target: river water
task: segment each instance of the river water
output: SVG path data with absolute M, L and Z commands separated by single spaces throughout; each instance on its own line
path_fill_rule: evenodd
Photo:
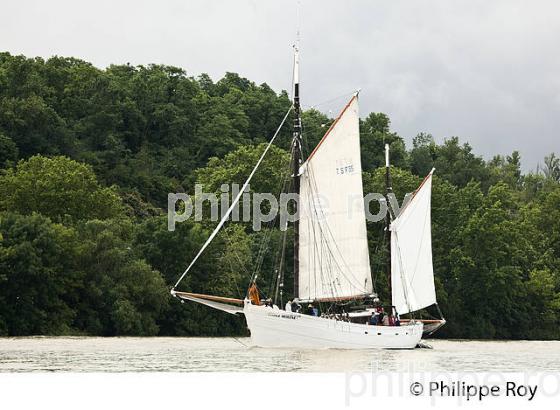
M 281 372 L 416 371 L 443 371 L 450 372 L 473 371 L 560 371 L 560 341 L 468 341 L 428 340 L 433 349 L 398 350 L 339 350 L 335 349 L 317 350 L 268 349 L 249 347 L 251 339 L 215 338 L 108 338 L 86 337 L 29 337 L 25 338 L 0 338 L 0 372 L 128 372 L 153 371 L 184 372 L 237 371 Z

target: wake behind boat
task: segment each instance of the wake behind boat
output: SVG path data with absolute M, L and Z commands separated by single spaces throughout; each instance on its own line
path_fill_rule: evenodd
M 323 348 L 363 349 L 368 348 L 410 349 L 417 346 L 424 332 L 431 333 L 444 324 L 445 319 L 418 320 L 413 313 L 433 305 L 437 306 L 432 262 L 430 205 L 433 169 L 399 213 L 388 211 L 386 218 L 387 272 L 391 289 L 392 304 L 384 307 L 374 289 L 370 264 L 363 195 L 360 147 L 358 92 L 352 97 L 312 152 L 303 161 L 299 87 L 299 50 L 295 46 L 293 104 L 294 122 L 291 152 L 292 192 L 299 195 L 296 212 L 299 216 L 293 223 L 294 240 L 293 259 L 294 278 L 292 298 L 283 306 L 285 235 L 283 240 L 282 258 L 277 271 L 274 294 L 268 299 L 262 298 L 254 276 L 244 299 L 177 291 L 177 287 L 227 220 L 275 139 L 288 116 L 288 112 L 240 191 L 215 229 L 171 291 L 172 295 L 180 299 L 200 303 L 231 314 L 245 315 L 253 345 L 265 347 Z M 386 184 L 385 203 L 390 204 L 389 197 L 392 192 L 388 145 L 386 145 Z M 409 319 L 400 319 L 408 313 Z

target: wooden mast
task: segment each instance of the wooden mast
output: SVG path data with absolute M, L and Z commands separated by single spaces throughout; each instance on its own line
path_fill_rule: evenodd
M 302 159 L 301 146 L 301 112 L 299 92 L 299 38 L 294 47 L 294 70 L 293 74 L 294 90 L 293 102 L 294 114 L 293 137 L 292 147 L 293 151 L 292 171 L 293 173 L 293 192 L 299 196 L 300 192 L 300 178 L 299 171 Z M 294 298 L 299 297 L 299 217 L 296 217 L 294 224 L 294 264 L 293 268 L 294 274 Z M 296 216 L 298 211 L 298 203 L 296 200 L 295 205 Z

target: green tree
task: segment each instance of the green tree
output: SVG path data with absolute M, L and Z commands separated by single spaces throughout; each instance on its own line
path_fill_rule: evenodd
M 521 163 L 521 159 L 518 151 L 514 151 L 511 156 L 504 157 L 499 155 L 495 156 L 488 164 L 490 176 L 490 183 L 494 184 L 501 181 L 506 183 L 513 188 L 518 188 L 522 185 Z
M 39 96 L 33 95 L 27 98 L 1 98 L 0 103 L 0 129 L 15 142 L 22 157 L 27 157 L 35 153 L 52 154 L 66 154 L 72 152 L 74 143 L 66 127 L 63 119 Z
M 237 183 L 241 187 L 251 172 L 266 148 L 266 144 L 260 144 L 256 146 L 243 146 L 227 154 L 222 158 L 212 157 L 206 166 L 195 171 L 196 182 L 203 185 L 205 192 L 219 192 L 222 184 L 228 184 Z M 289 153 L 276 146 L 272 146 L 254 176 L 250 184 L 252 192 L 279 194 L 283 183 L 289 176 L 289 164 L 290 158 Z
M 437 146 L 434 164 L 439 176 L 446 179 L 454 185 L 458 187 L 464 187 L 472 180 L 484 183 L 483 187 L 487 187 L 488 174 L 484 160 L 480 157 L 473 154 L 471 146 L 467 143 L 460 145 L 458 137 L 453 137 L 444 141 L 443 145 Z
M 75 325 L 89 334 L 114 335 L 156 335 L 160 331 L 157 321 L 161 312 L 167 307 L 169 296 L 163 277 L 146 262 L 133 244 L 133 226 L 129 221 L 121 219 L 104 221 L 94 220 L 80 223 L 79 228 L 80 240 L 78 258 L 78 265 L 83 272 L 83 289 L 77 304 L 78 313 Z
M 360 130 L 362 166 L 365 171 L 373 170 L 379 167 L 383 167 L 385 163 L 385 144 L 389 144 L 391 151 L 391 164 L 397 167 L 403 168 L 407 168 L 408 159 L 404 142 L 401 137 L 395 133 L 390 131 L 390 119 L 386 114 L 380 113 L 370 113 L 365 119 L 360 121 Z
M 428 173 L 434 166 L 435 159 L 437 155 L 437 146 L 431 134 L 419 133 L 413 140 L 413 147 L 410 152 L 410 164 L 412 172 L 417 175 L 427 175 Z
M 13 336 L 22 335 L 67 334 L 76 332 L 73 323 L 76 317 L 77 292 L 81 285 L 82 274 L 75 264 L 76 258 L 76 244 L 79 238 L 74 230 L 52 222 L 47 218 L 37 214 L 26 216 L 9 213 L 0 213 L 0 302 L 0 334 Z
M 526 299 L 527 291 L 524 281 L 530 269 L 533 256 L 529 251 L 529 239 L 527 232 L 528 227 L 520 223 L 518 206 L 513 193 L 503 182 L 492 187 L 479 208 L 472 216 L 461 233 L 463 246 L 452 251 L 452 270 L 459 279 L 458 285 L 463 301 L 462 323 L 464 327 L 464 332 L 472 337 L 519 338 L 524 331 L 531 326 L 531 310 L 528 304 L 518 302 Z
M 543 173 L 546 178 L 553 180 L 560 183 L 560 158 L 556 157 L 554 153 L 549 154 L 551 155 L 545 156 L 544 160 L 544 164 Z
M 311 109 L 303 111 L 302 116 L 302 145 L 305 156 L 309 155 L 318 144 L 334 120 L 328 118 L 326 115 L 315 109 Z M 289 149 L 289 144 L 286 148 Z
M 15 169 L 9 169 L 4 175 L 0 176 L 0 209 L 27 214 L 38 212 L 59 221 L 68 216 L 77 220 L 98 218 L 105 219 L 119 215 L 122 211 L 120 200 L 114 189 L 101 187 L 91 168 L 87 165 L 62 157 L 49 158 L 38 155 L 24 161 L 20 161 Z
M 240 226 L 231 225 L 221 231 L 220 235 L 211 243 L 193 268 L 180 284 L 178 290 L 243 298 L 250 278 L 251 255 L 250 238 Z M 180 275 L 194 257 L 210 234 L 210 230 L 203 225 L 189 220 L 178 224 L 174 232 L 168 231 L 166 217 L 148 219 L 137 228 L 136 245 L 151 265 L 162 272 L 169 288 L 174 285 Z M 243 332 L 244 326 L 242 318 L 236 319 L 210 308 L 189 303 L 183 304 L 174 299 L 160 317 L 159 322 L 162 334 L 173 335 L 224 335 Z
M 15 163 L 17 159 L 18 155 L 18 150 L 16 144 L 12 140 L 12 139 L 0 133 L 0 168 L 4 168 L 11 163 Z

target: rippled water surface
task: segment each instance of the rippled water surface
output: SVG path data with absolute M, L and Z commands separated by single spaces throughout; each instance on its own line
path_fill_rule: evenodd
M 0 372 L 72 371 L 79 372 L 178 371 L 182 372 L 239 371 L 300 371 L 307 372 L 378 371 L 538 371 L 546 370 L 560 371 L 560 341 L 545 342 L 533 341 L 461 341 L 429 340 L 434 349 L 419 349 L 403 351 L 389 350 L 308 350 L 266 349 L 250 347 L 250 339 L 215 338 L 130 338 L 59 337 L 34 337 L 30 338 L 0 338 Z

